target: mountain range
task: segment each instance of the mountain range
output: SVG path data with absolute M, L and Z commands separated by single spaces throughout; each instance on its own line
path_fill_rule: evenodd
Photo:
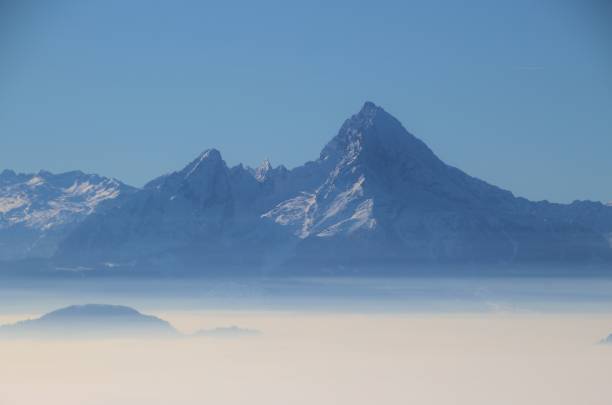
M 569 204 L 530 201 L 471 176 L 442 162 L 423 142 L 408 132 L 397 119 L 371 102 L 366 102 L 359 112 L 346 120 L 335 137 L 323 148 L 318 159 L 292 169 L 281 166 L 275 167 L 267 160 L 256 170 L 242 165 L 228 167 L 218 150 L 208 149 L 182 169 L 154 179 L 138 190 L 112 179 L 76 172 L 54 175 L 44 171 L 32 176 L 6 171 L 0 175 L 0 259 L 9 260 L 39 257 L 57 268 L 199 274 L 277 274 L 299 272 L 314 274 L 381 274 L 391 269 L 394 274 L 411 273 L 415 268 L 483 265 L 493 268 L 523 265 L 601 266 L 606 270 L 612 262 L 612 207 L 599 202 L 579 201 Z
M 37 257 L 49 257 L 54 254 L 60 241 L 88 216 L 97 210 L 103 210 L 121 202 L 126 197 L 138 190 L 111 178 L 74 171 L 56 175 L 46 171 L 41 171 L 35 174 L 18 174 L 11 170 L 5 170 L 0 173 L 0 260 L 10 260 Z

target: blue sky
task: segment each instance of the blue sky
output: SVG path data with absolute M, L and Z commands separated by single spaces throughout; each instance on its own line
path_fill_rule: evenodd
M 384 107 L 448 163 L 524 197 L 566 202 L 576 199 L 612 200 L 612 17 L 612 2 L 589 0 L 441 1 L 212 2 L 202 1 L 28 1 L 0 2 L 0 167 L 29 172 L 46 169 L 56 172 L 77 169 L 112 176 L 137 186 L 160 174 L 180 168 L 204 149 L 216 146 L 230 165 L 240 162 L 256 166 L 263 158 L 292 167 L 317 157 L 322 146 L 335 134 L 342 123 L 368 99 Z

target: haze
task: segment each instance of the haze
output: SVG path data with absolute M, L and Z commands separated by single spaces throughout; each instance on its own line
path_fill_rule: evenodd
M 177 403 L 182 404 L 342 404 L 469 404 L 474 405 L 505 404 L 608 405 L 610 400 L 609 377 L 612 372 L 612 349 L 596 344 L 597 339 L 612 329 L 609 315 L 518 315 L 514 314 L 392 315 L 318 313 L 173 311 L 158 314 L 173 322 L 184 331 L 193 331 L 199 327 L 233 324 L 255 326 L 265 332 L 262 336 L 232 340 L 196 338 L 173 341 L 103 341 L 39 343 L 13 342 L 0 344 L 0 405 L 27 405 L 53 402 L 68 405 L 145 405 Z
M 161 317 L 187 336 L 201 329 L 235 326 L 261 331 L 259 335 L 233 339 L 198 337 L 156 340 L 152 339 L 58 341 L 22 340 L 0 342 L 0 405 L 37 405 L 43 403 L 74 405 L 240 404 L 368 405 L 373 403 L 398 404 L 543 405 L 607 405 L 610 401 L 609 377 L 612 373 L 612 346 L 598 343 L 612 332 L 612 289 L 608 279 L 469 279 L 410 279 L 234 280 L 96 281 L 30 282 L 26 285 L 3 285 L 0 289 L 0 324 L 34 317 L 69 303 L 101 302 L 132 305 L 145 313 Z

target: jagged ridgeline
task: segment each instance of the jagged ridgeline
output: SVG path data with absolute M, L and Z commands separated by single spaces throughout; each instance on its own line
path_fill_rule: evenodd
M 381 108 L 368 101 L 359 112 L 344 122 L 339 132 L 323 149 L 318 159 L 290 170 L 282 166 L 275 167 L 267 160 L 257 170 L 242 166 L 228 167 L 217 149 L 207 150 L 181 170 L 154 179 L 141 190 L 124 189 L 121 200 L 98 209 L 89 209 L 62 232 L 45 252 L 55 267 L 98 269 L 111 267 L 117 271 L 184 272 L 198 274 L 289 273 L 293 272 L 347 274 L 407 273 L 432 266 L 482 265 L 492 268 L 517 265 L 596 265 L 607 269 L 612 261 L 612 207 L 596 202 L 575 202 L 568 205 L 529 201 L 471 176 L 442 162 L 425 144 L 407 131 L 401 123 Z M 10 193 L 3 180 L 2 218 L 5 234 L 13 229 L 7 221 L 20 197 Z
M 16 173 L 11 170 L 5 170 L 0 173 L 0 260 L 10 260 L 27 258 L 50 257 L 56 252 L 58 244 L 80 223 L 88 216 L 97 211 L 102 211 L 122 202 L 127 197 L 138 190 L 126 185 L 115 179 L 75 171 L 58 174 L 53 174 L 47 171 L 41 171 L 35 174 Z

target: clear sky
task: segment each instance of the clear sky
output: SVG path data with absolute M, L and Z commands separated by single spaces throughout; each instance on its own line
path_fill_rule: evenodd
M 612 200 L 612 2 L 604 0 L 422 1 L 173 1 L 131 0 L 69 1 L 0 0 L 0 167 L 29 172 L 45 169 L 57 172 L 76 169 L 108 175 L 138 186 L 164 172 L 179 169 L 204 149 L 216 146 L 230 165 L 241 162 L 256 166 L 263 158 L 292 167 L 317 157 L 323 145 L 335 134 L 342 123 L 368 99 L 385 108 L 448 163 L 524 197 L 564 202 L 576 199 Z

